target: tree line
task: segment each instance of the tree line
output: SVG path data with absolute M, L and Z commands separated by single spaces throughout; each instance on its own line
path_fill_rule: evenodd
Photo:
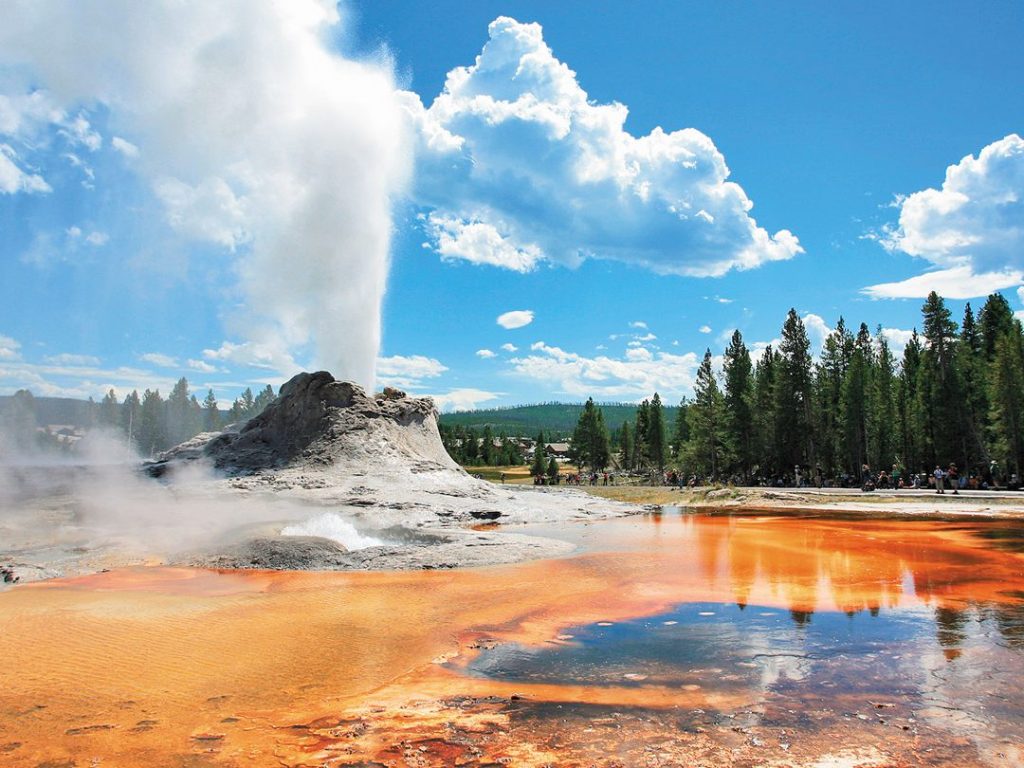
M 1001 293 L 990 294 L 977 316 L 968 302 L 959 325 L 941 297 L 933 291 L 922 305 L 921 333 L 915 328 L 898 361 L 880 327 L 872 333 L 864 322 L 854 332 L 841 317 L 825 340 L 817 360 L 812 359 L 806 328 L 794 309 L 789 310 L 777 345 L 766 347 L 754 361 L 738 330 L 733 333 L 718 371 L 708 348 L 697 371 L 693 395 L 681 403 L 669 435 L 658 394 L 638 406 L 634 421 L 609 436 L 598 407 L 588 400 L 573 436 L 575 460 L 596 470 L 612 463 L 625 470 L 675 470 L 707 480 L 759 483 L 792 482 L 798 472 L 809 482 L 840 484 L 864 481 L 866 474 L 897 468 L 904 476 L 957 462 L 962 471 L 1000 483 L 1024 472 L 1024 329 Z
M 268 384 L 256 396 L 248 386 L 234 401 L 230 409 L 225 413 L 220 410 L 213 390 L 209 389 L 202 403 L 190 391 L 187 379 L 183 376 L 176 383 L 165 400 L 157 390 L 146 389 L 141 397 L 135 389 L 120 403 L 111 388 L 98 405 L 97 424 L 121 431 L 142 456 L 150 456 L 174 446 L 202 432 L 219 430 L 225 425 L 246 420 L 262 412 L 275 398 L 273 388 Z
M 486 425 L 479 431 L 472 427 L 439 423 L 439 430 L 442 442 L 449 455 L 459 464 L 465 466 L 512 466 L 524 464 L 524 457 L 518 442 L 501 433 L 496 436 L 493 427 Z
M 88 428 L 100 427 L 120 433 L 141 456 L 152 456 L 205 431 L 216 431 L 229 424 L 244 421 L 262 412 L 276 398 L 270 384 L 254 395 L 251 388 L 246 388 L 226 412 L 220 410 L 214 391 L 210 389 L 201 403 L 190 390 L 187 379 L 182 376 L 174 386 L 166 399 L 156 390 L 146 389 L 141 396 L 135 389 L 120 402 L 112 388 L 97 404 L 91 397 L 85 409 L 85 423 L 77 426 Z M 12 448 L 23 450 L 46 449 L 54 447 L 44 434 L 38 434 L 34 398 L 29 390 L 19 390 L 11 399 L 0 418 L 0 428 Z
M 806 330 L 795 310 L 789 310 L 777 349 L 768 346 L 754 365 L 738 331 L 725 349 L 720 388 L 709 349 L 698 371 L 692 402 L 687 402 L 686 437 L 679 459 L 687 470 L 708 477 L 750 480 L 792 476 L 798 469 L 827 480 L 864 479 L 864 474 L 893 468 L 914 473 L 956 462 L 963 471 L 983 476 L 994 470 L 998 480 L 1021 471 L 1024 449 L 1024 332 L 1003 295 L 991 294 L 976 317 L 969 302 L 958 325 L 941 297 L 932 291 L 922 306 L 921 334 L 915 329 L 897 362 L 880 327 L 872 334 L 863 322 L 854 333 L 841 317 L 825 340 L 818 361 L 812 361 Z

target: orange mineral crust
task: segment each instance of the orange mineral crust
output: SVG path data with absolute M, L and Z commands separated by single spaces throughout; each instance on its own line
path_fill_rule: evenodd
M 540 531 L 575 538 L 582 547 L 575 557 L 494 568 L 439 572 L 319 573 L 225 572 L 168 568 L 135 568 L 12 589 L 0 596 L 0 766 L 280 765 L 484 765 L 500 758 L 506 764 L 674 765 L 677 759 L 729 766 L 738 749 L 788 766 L 834 754 L 855 766 L 901 754 L 945 755 L 963 765 L 1013 764 L 1019 743 L 1022 628 L 1019 623 L 1024 573 L 1016 532 L 980 523 L 663 515 Z M 797 626 L 827 612 L 899 614 L 915 624 L 906 646 L 949 678 L 915 685 L 905 700 L 877 701 L 882 682 L 872 688 L 856 675 L 828 679 L 829 659 L 808 650 L 804 671 L 778 670 L 755 657 L 737 674 L 715 669 L 715 660 L 686 671 L 701 682 L 681 686 L 643 666 L 613 681 L 488 676 L 470 668 L 479 655 L 512 646 L 522 655 L 582 647 L 571 628 L 610 625 L 658 616 L 689 603 L 753 606 L 790 612 Z M 951 695 L 983 696 L 978 687 L 992 689 L 987 724 L 947 717 Z M 662 761 L 634 762 L 630 738 L 640 756 L 660 738 Z M 968 617 L 992 621 L 1002 634 L 973 633 Z M 781 731 L 768 734 L 765 716 L 774 709 Z M 607 751 L 617 732 L 624 752 L 616 758 Z M 733 731 L 728 718 L 760 718 Z M 878 719 L 900 725 L 887 737 Z M 875 729 L 871 749 L 863 751 L 868 726 Z M 892 669 L 910 662 L 893 650 Z

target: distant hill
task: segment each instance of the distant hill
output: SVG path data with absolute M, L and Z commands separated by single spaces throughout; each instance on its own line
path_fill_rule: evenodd
M 583 403 L 547 403 L 541 404 L 443 413 L 439 421 L 446 426 L 472 427 L 479 430 L 488 425 L 497 433 L 504 433 L 510 436 L 523 436 L 532 437 L 543 430 L 546 437 L 567 436 L 573 431 L 583 409 Z M 635 423 L 637 405 L 633 404 L 612 403 L 608 404 L 598 404 L 603 413 L 606 426 L 613 432 L 619 429 L 625 421 Z M 665 424 L 673 425 L 678 410 L 677 406 L 664 406 Z

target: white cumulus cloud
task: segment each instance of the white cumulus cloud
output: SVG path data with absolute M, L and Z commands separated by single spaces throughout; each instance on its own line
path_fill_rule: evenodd
M 540 341 L 530 345 L 532 354 L 511 360 L 514 373 L 550 386 L 554 385 L 560 393 L 579 397 L 624 398 L 638 399 L 651 396 L 657 390 L 665 401 L 673 401 L 691 393 L 699 361 L 695 353 L 677 355 L 640 348 L 628 348 L 625 358 L 613 358 L 606 355 L 587 357 Z
M 9 361 L 20 359 L 20 351 L 21 344 L 13 338 L 0 334 L 0 360 Z
M 698 329 L 700 333 L 705 334 L 709 334 L 712 332 L 712 328 L 708 325 L 704 324 L 706 325 L 703 325 Z
M 977 156 L 969 155 L 956 164 L 948 167 L 940 189 L 930 188 L 897 199 L 895 204 L 900 211 L 898 225 L 878 236 L 884 246 L 929 261 L 935 270 L 906 280 L 869 286 L 863 292 L 876 298 L 923 297 L 932 289 L 949 298 L 969 298 L 1018 284 L 1024 280 L 1024 140 L 1018 134 L 1011 134 L 984 147 Z
M 518 351 L 518 347 L 513 344 L 509 343 L 504 343 L 506 344 L 502 344 L 501 349 L 507 352 L 512 353 Z
M 692 128 L 668 132 L 658 128 L 639 138 L 624 129 L 628 108 L 620 103 L 600 104 L 590 99 L 569 67 L 557 59 L 544 41 L 541 26 L 501 16 L 489 25 L 489 39 L 473 64 L 449 71 L 443 92 L 426 108 L 415 94 L 406 94 L 407 108 L 419 135 L 415 200 L 431 210 L 426 232 L 441 255 L 527 272 L 543 259 L 573 266 L 586 258 L 612 259 L 641 265 L 663 274 L 714 276 L 796 256 L 804 250 L 788 229 L 771 235 L 751 218 L 752 201 L 731 177 L 724 158 L 709 137 Z
M 408 390 L 417 389 L 423 386 L 422 380 L 439 377 L 449 368 L 436 359 L 421 355 L 395 355 L 388 357 L 380 357 L 377 361 L 377 369 L 379 381 L 383 384 Z
M 484 348 L 477 350 L 475 354 L 479 357 L 483 359 L 488 359 L 496 357 L 496 353 L 489 349 Z
M 441 411 L 473 410 L 478 408 L 483 404 L 499 398 L 503 393 L 495 392 L 473 388 L 457 388 L 444 393 L 431 394 L 430 396 Z
M 497 324 L 507 329 L 515 329 L 527 326 L 534 320 L 534 312 L 531 310 L 513 310 L 501 314 L 496 320 Z

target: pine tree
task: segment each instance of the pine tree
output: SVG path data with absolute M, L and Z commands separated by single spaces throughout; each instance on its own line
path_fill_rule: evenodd
M 653 468 L 656 468 L 659 472 L 663 472 L 666 464 L 666 433 L 661 400 L 657 391 L 653 396 L 649 405 L 647 436 L 646 445 L 647 455 Z
M 811 463 L 814 456 L 814 448 L 812 430 L 812 406 L 810 345 L 804 325 L 794 309 L 790 309 L 783 327 L 776 370 L 775 403 L 775 437 L 779 451 L 778 458 L 784 471 L 793 472 L 796 466 Z
M 571 443 L 571 456 L 574 463 L 582 469 L 587 466 L 593 471 L 600 471 L 608 464 L 609 454 L 609 442 L 608 433 L 600 409 L 595 406 L 592 398 L 588 398 L 573 433 Z
M 926 427 L 921 397 L 918 391 L 920 379 L 921 357 L 924 350 L 916 329 L 914 329 L 910 340 L 905 347 L 896 392 L 896 410 L 901 458 L 906 469 L 916 473 L 926 468 L 924 452 L 925 448 L 924 431 Z
M 480 461 L 482 466 L 494 466 L 496 463 L 495 459 L 494 438 L 493 430 L 489 424 L 484 426 L 480 451 Z
M 1007 474 L 1015 471 L 1019 476 L 1024 473 L 1024 349 L 1022 343 L 1020 322 L 1014 322 L 1015 328 L 999 337 L 995 343 L 991 384 L 991 402 L 995 441 L 995 452 Z
M 480 461 L 480 441 L 475 430 L 471 427 L 466 429 L 463 445 L 463 463 L 467 466 L 478 466 Z
M 209 389 L 206 397 L 203 402 L 203 429 L 210 432 L 219 430 L 221 426 L 221 418 L 217 399 L 212 389 Z
M 177 445 L 192 436 L 189 423 L 189 404 L 190 394 L 187 379 L 182 376 L 172 388 L 165 405 L 165 434 L 168 445 Z
M 127 437 L 128 445 L 131 450 L 138 450 L 139 447 L 138 434 L 140 423 L 141 405 L 141 401 L 137 391 L 133 390 L 131 394 L 126 397 L 121 412 L 123 431 Z
M 111 387 L 100 403 L 99 414 L 99 422 L 101 426 L 110 429 L 121 429 L 121 409 L 114 391 Z
M 755 368 L 754 377 L 754 402 L 753 415 L 754 437 L 754 454 L 759 462 L 757 470 L 763 479 L 769 479 L 780 470 L 775 430 L 776 374 L 776 355 L 770 344 L 764 351 Z
M 649 438 L 650 404 L 645 398 L 637 408 L 634 437 L 634 448 L 632 469 L 638 470 L 643 468 L 649 463 L 648 444 Z
M 546 447 L 543 432 L 540 432 L 537 437 L 533 461 L 531 465 L 531 475 L 536 478 L 545 476 L 546 466 L 545 458 L 546 452 Z
M 688 399 L 684 396 L 681 400 L 677 409 L 675 421 L 673 428 L 672 438 L 673 456 L 679 461 L 684 460 L 690 436 L 690 429 L 689 425 L 688 412 L 690 405 Z
M 989 409 L 987 363 L 984 356 L 981 336 L 972 311 L 970 303 L 966 303 L 954 364 L 955 362 L 964 396 L 959 432 L 960 442 L 960 460 L 964 468 L 988 464 L 988 453 L 985 439 Z
M 868 426 L 869 464 L 876 469 L 888 471 L 893 464 L 897 463 L 896 397 L 896 383 L 893 356 L 886 338 L 880 326 L 876 329 L 875 340 L 874 363 L 870 379 L 871 383 L 868 401 Z
M 819 459 L 822 471 L 831 476 L 835 474 L 843 462 L 841 458 L 845 455 L 843 435 L 840 420 L 842 387 L 852 353 L 853 340 L 846 328 L 844 319 L 840 317 L 835 328 L 825 339 L 819 361 L 816 366 L 814 387 L 816 404 Z
M 862 467 L 868 463 L 868 405 L 867 398 L 871 382 L 870 378 L 872 365 L 871 342 L 867 327 L 862 322 L 855 342 L 851 359 L 843 380 L 840 401 L 840 420 L 843 438 L 843 457 L 845 469 L 854 476 L 862 480 Z
M 151 457 L 168 447 L 167 438 L 164 402 L 158 390 L 153 391 L 146 389 L 143 395 L 140 409 L 137 436 L 139 450 L 143 456 Z
M 690 438 L 687 451 L 687 460 L 693 472 L 716 480 L 724 466 L 726 440 L 729 435 L 725 413 L 724 399 L 719 389 L 712 367 L 711 350 L 707 350 L 698 369 L 694 389 L 694 400 L 687 412 L 690 423 Z
M 548 462 L 547 471 L 547 475 L 549 482 L 553 484 L 557 483 L 560 474 L 558 464 L 554 456 L 552 456 Z
M 244 419 L 249 419 L 256 415 L 255 406 L 255 399 L 251 389 L 247 387 L 240 396 L 240 410 Z
M 725 437 L 729 452 L 735 461 L 733 469 L 741 473 L 745 481 L 749 482 L 754 457 L 753 450 L 753 436 L 754 432 L 751 405 L 753 392 L 752 367 L 749 351 L 743 342 L 742 336 L 739 330 L 735 330 L 728 346 L 725 351 L 723 368 L 725 388 L 723 401 L 725 410 L 724 415 Z
M 633 462 L 634 444 L 629 422 L 628 420 L 623 423 L 620 434 L 620 466 L 627 471 L 631 470 L 633 466 Z
M 922 355 L 922 361 L 919 373 L 919 388 L 918 393 L 926 418 L 926 435 L 929 440 L 927 458 L 930 463 L 945 465 L 959 455 L 959 444 L 960 414 L 962 399 L 955 362 L 956 354 L 956 325 L 942 298 L 932 290 L 922 307 L 924 335 L 928 344 Z
M 275 400 L 274 390 L 270 385 L 266 385 L 255 398 L 253 406 L 253 416 L 258 415 L 264 411 L 267 406 Z
M 981 348 L 986 362 L 991 364 L 995 357 L 996 342 L 1006 334 L 1012 332 L 1014 319 L 1013 312 L 1005 297 L 998 293 L 993 293 L 988 296 L 978 316 L 978 334 Z

